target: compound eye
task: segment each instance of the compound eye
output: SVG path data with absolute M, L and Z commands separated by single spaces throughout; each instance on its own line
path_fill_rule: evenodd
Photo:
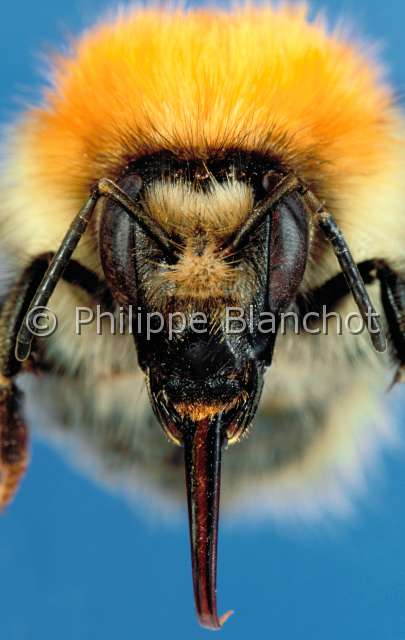
M 135 305 L 137 301 L 138 280 L 136 270 L 135 258 L 136 248 L 137 224 L 122 208 L 119 204 L 111 200 L 106 200 L 102 217 L 101 217 L 99 242 L 101 259 L 107 283 L 117 302 L 125 306 L 130 304 Z M 143 181 L 139 175 L 126 175 L 118 184 L 121 189 L 134 200 L 137 200 Z
M 269 262 L 270 266 L 269 279 L 269 289 L 268 293 L 270 309 L 275 313 L 279 313 L 285 310 L 293 299 L 303 279 L 308 253 L 308 223 L 305 209 L 298 193 L 291 193 L 283 198 L 276 207 L 271 216 L 271 240 L 269 250 Z

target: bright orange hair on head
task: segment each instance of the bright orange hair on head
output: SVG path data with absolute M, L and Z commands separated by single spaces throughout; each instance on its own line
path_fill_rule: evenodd
M 387 148 L 392 146 L 396 120 L 391 92 L 379 81 L 379 70 L 337 34 L 328 34 L 322 21 L 308 22 L 306 7 L 283 5 L 279 8 L 246 6 L 229 12 L 223 10 L 137 9 L 100 24 L 87 32 L 75 43 L 71 55 L 54 59 L 53 85 L 45 92 L 43 106 L 27 113 L 24 128 L 24 146 L 28 145 L 32 172 L 49 188 L 83 197 L 94 179 L 105 176 L 113 176 L 129 159 L 164 148 L 186 157 L 192 155 L 204 158 L 214 150 L 236 147 L 261 151 L 279 156 L 305 179 L 317 178 L 320 170 L 339 187 L 344 174 L 359 176 L 379 165 Z

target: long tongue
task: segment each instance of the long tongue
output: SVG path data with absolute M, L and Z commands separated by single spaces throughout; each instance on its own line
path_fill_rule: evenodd
M 217 612 L 216 595 L 216 580 L 218 525 L 220 488 L 221 447 L 222 443 L 221 422 L 221 413 L 214 418 L 207 418 L 197 422 L 189 421 L 184 428 L 185 467 L 189 518 L 193 581 L 196 609 L 200 624 L 209 629 L 219 629 L 233 612 L 231 611 L 219 617 Z

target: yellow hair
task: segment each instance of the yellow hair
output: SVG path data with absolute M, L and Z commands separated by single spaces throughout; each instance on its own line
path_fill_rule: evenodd
M 229 13 L 217 9 L 196 11 L 139 9 L 96 26 L 77 41 L 71 55 L 54 59 L 53 86 L 45 93 L 43 106 L 28 113 L 24 133 L 37 174 L 60 192 L 79 188 L 86 192 L 91 181 L 118 171 L 128 160 L 147 152 L 165 148 L 181 155 L 205 157 L 215 149 L 238 147 L 261 151 L 279 156 L 305 179 L 312 180 L 322 166 L 322 175 L 337 180 L 336 188 L 345 174 L 361 175 L 384 162 L 384 154 L 392 144 L 396 117 L 392 109 L 392 93 L 379 80 L 377 67 L 336 35 L 329 35 L 321 21 L 309 23 L 305 6 L 257 7 L 248 6 Z

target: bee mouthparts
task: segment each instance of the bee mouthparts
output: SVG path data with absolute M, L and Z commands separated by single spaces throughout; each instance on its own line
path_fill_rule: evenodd
M 233 612 L 230 611 L 219 617 L 217 612 L 216 591 L 217 549 L 220 491 L 221 450 L 224 437 L 222 425 L 222 414 L 218 413 L 215 418 L 207 418 L 198 422 L 186 421 L 183 436 L 190 534 L 193 580 L 195 604 L 200 624 L 207 629 L 219 629 Z

